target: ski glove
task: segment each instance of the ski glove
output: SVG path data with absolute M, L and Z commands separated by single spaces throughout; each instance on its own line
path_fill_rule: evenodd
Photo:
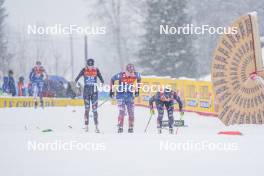
M 150 108 L 150 114 L 153 115 L 155 114 L 155 110 L 152 108 Z
M 180 114 L 180 116 L 183 116 L 184 115 L 184 111 L 181 111 Z
M 135 97 L 138 97 L 139 96 L 139 92 L 137 90 L 135 93 Z

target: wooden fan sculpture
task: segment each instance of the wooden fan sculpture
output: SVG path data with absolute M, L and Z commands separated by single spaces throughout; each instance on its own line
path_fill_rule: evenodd
M 264 75 L 259 34 L 258 21 L 256 11 L 245 15 L 236 20 L 231 27 L 236 27 L 238 32 L 235 34 L 226 34 L 222 35 L 214 52 L 212 64 L 212 81 L 218 106 L 218 117 L 225 125 L 240 124 L 260 124 L 264 123 Z

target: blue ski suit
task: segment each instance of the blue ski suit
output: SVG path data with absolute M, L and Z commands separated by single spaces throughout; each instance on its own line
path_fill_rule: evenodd
M 124 117 L 126 113 L 126 107 L 128 112 L 129 120 L 129 127 L 133 127 L 134 123 L 134 93 L 136 97 L 137 96 L 139 95 L 139 87 L 135 87 L 134 86 L 135 90 L 133 90 L 133 87 L 136 80 L 137 84 L 141 83 L 141 76 L 138 72 L 134 72 L 132 75 L 125 72 L 120 72 L 112 77 L 111 80 L 110 87 L 111 85 L 111 92 L 113 91 L 112 88 L 116 80 L 117 82 L 118 80 L 116 98 L 117 100 L 119 112 L 118 119 L 118 123 L 119 127 L 123 127 L 124 119 Z
M 158 128 L 162 128 L 162 121 L 164 113 L 164 105 L 167 111 L 169 123 L 169 128 L 173 128 L 174 120 L 173 114 L 175 101 L 177 102 L 179 106 L 179 110 L 182 111 L 183 104 L 180 98 L 175 91 L 165 91 L 163 92 L 158 92 L 153 96 L 149 99 L 149 102 L 150 108 L 154 109 L 153 108 L 153 103 L 155 102 L 158 113 L 157 124 L 158 124 Z
M 103 78 L 98 68 L 94 67 L 86 67 L 82 69 L 77 77 L 76 76 L 75 82 L 77 83 L 81 76 L 82 77 L 83 75 L 84 81 L 84 87 L 83 96 L 85 107 L 85 112 L 84 117 L 85 121 L 85 125 L 88 125 L 89 123 L 89 117 L 90 105 L 90 101 L 92 104 L 92 108 L 94 121 L 95 125 L 98 125 L 98 114 L 97 110 L 98 106 L 98 98 L 97 81 L 97 77 L 100 79 L 101 83 L 105 83 L 104 82 Z
M 44 76 L 47 76 L 46 72 L 43 66 L 39 66 L 37 65 L 33 67 L 30 73 L 29 78 L 29 79 L 32 84 L 33 94 L 35 101 L 36 101 L 38 95 L 40 98 L 41 103 L 43 103 L 43 92 L 44 80 Z

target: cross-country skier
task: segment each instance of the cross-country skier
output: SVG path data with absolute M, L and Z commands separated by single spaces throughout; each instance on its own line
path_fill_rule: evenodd
M 30 73 L 29 78 L 32 85 L 34 101 L 35 108 L 37 108 L 38 104 L 37 99 L 38 95 L 40 98 L 40 104 L 42 108 L 44 108 L 43 95 L 44 78 L 45 79 L 49 78 L 45 70 L 40 61 L 36 61 L 36 65 L 33 67 L 31 72 Z
M 152 115 L 155 113 L 153 105 L 154 101 L 155 102 L 158 113 L 157 123 L 158 133 L 162 133 L 162 121 L 164 113 L 164 107 L 166 108 L 168 116 L 169 124 L 169 133 L 173 134 L 173 129 L 174 119 L 173 114 L 175 101 L 177 102 L 179 106 L 179 110 L 182 116 L 184 113 L 182 109 L 183 105 L 183 104 L 180 98 L 177 94 L 176 92 L 166 88 L 164 91 L 160 91 L 150 98 L 149 101 L 150 111 Z
M 76 77 L 75 81 L 76 85 L 81 76 L 83 76 L 84 80 L 84 86 L 83 97 L 85 105 L 85 111 L 84 115 L 85 123 L 85 130 L 88 131 L 89 120 L 90 102 L 92 103 L 92 109 L 95 127 L 95 132 L 98 133 L 100 132 L 98 126 L 98 115 L 97 111 L 98 103 L 98 98 L 97 81 L 97 77 L 99 78 L 102 84 L 104 84 L 104 81 L 102 76 L 98 68 L 94 66 L 94 60 L 92 59 L 88 59 L 86 65 L 86 67 L 82 69 L 77 77 Z
M 139 90 L 140 86 L 138 86 L 141 81 L 141 76 L 137 71 L 136 73 L 135 68 L 133 64 L 129 64 L 126 66 L 126 70 L 125 72 L 121 72 L 113 76 L 111 79 L 110 88 L 111 86 L 110 93 L 110 97 L 114 99 L 114 93 L 113 86 L 116 80 L 117 82 L 118 80 L 118 86 L 116 96 L 117 101 L 119 110 L 118 121 L 118 133 L 122 133 L 123 131 L 124 117 L 126 113 L 126 109 L 127 109 L 129 121 L 129 126 L 128 131 L 129 133 L 133 133 L 134 121 L 134 95 L 135 97 L 139 96 Z M 134 86 L 135 81 L 137 82 L 136 86 Z M 133 87 L 135 88 L 133 91 Z

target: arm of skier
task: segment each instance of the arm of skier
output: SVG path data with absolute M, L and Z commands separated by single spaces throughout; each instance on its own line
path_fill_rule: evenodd
M 159 93 L 158 93 L 154 95 L 149 99 L 149 104 L 151 116 L 152 115 L 156 114 L 155 113 L 154 109 L 154 105 L 153 105 L 155 101 L 156 103 L 157 99 L 158 101 Z
M 155 99 L 155 95 L 151 97 L 150 97 L 149 101 L 149 105 L 150 109 L 153 109 L 154 106 L 153 106 Z
M 97 67 L 97 75 L 100 80 L 102 84 L 104 84 L 104 80 L 101 73 L 99 69 Z
M 44 78 L 48 80 L 48 75 L 45 69 L 43 67 L 43 72 Z
M 174 98 L 177 102 L 179 106 L 179 110 L 181 113 L 182 116 L 183 114 L 183 103 L 179 96 L 178 97 L 177 93 L 174 93 Z
M 78 75 L 75 80 L 75 82 L 76 84 L 82 75 L 83 77 L 84 71 L 84 69 L 82 69 Z
M 110 97 L 113 98 L 114 96 L 113 87 L 115 83 L 116 80 L 119 80 L 120 76 L 119 72 L 118 74 L 114 75 L 111 79 L 110 84 Z
M 138 72 L 136 76 L 137 78 L 137 83 L 135 95 L 137 98 L 139 95 L 139 93 L 141 85 L 141 76 Z
M 32 69 L 29 75 L 29 80 L 32 82 L 33 77 L 34 69 Z

